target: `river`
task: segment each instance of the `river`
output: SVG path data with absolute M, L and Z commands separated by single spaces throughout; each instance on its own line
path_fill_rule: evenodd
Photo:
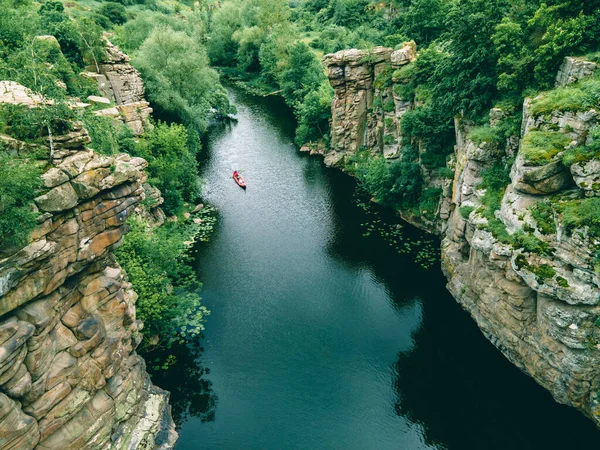
M 574 449 L 592 447 L 599 437 L 594 425 L 575 410 L 555 403 L 547 392 L 513 366 L 484 337 L 471 319 L 448 293 L 438 264 L 427 270 L 415 262 L 415 252 L 398 253 L 389 241 L 363 224 L 400 224 L 388 211 L 366 211 L 357 204 L 354 180 L 338 171 L 324 168 L 321 159 L 299 153 L 293 144 L 294 118 L 278 98 L 258 98 L 233 90 L 229 92 L 239 111 L 237 122 L 212 127 L 205 147 L 202 168 L 205 199 L 219 209 L 219 220 L 213 240 L 199 248 L 196 257 L 204 303 L 211 311 L 200 346 L 177 350 L 178 362 L 168 374 L 154 376 L 155 383 L 171 391 L 174 414 L 181 427 L 177 450 L 216 449 Z M 433 240 L 406 224 L 401 224 L 404 245 Z M 245 192 L 231 179 L 232 170 L 239 169 L 249 185 Z

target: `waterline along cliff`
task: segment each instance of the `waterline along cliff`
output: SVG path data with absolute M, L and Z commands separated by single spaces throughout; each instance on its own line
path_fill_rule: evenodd
M 51 159 L 41 159 L 43 191 L 34 201 L 38 212 L 37 225 L 25 246 L 5 246 L 0 252 L 0 449 L 29 449 L 172 448 L 177 435 L 170 415 L 169 394 L 151 383 L 144 360 L 135 351 L 141 339 L 142 322 L 136 319 L 136 295 L 112 253 L 128 230 L 127 218 L 134 214 L 150 212 L 141 203 L 147 196 L 156 194 L 146 183 L 146 160 L 124 154 L 100 155 L 89 148 L 91 138 L 83 125 L 75 120 L 64 134 L 51 136 L 44 146 L 32 146 L 5 135 L 0 136 L 6 149 L 16 157 L 52 150 Z M 88 77 L 98 80 L 108 98 L 94 97 L 87 103 L 71 103 L 72 108 L 89 108 L 92 102 L 108 104 L 109 108 L 97 108 L 97 115 L 110 116 L 127 124 L 134 133 L 140 134 L 150 110 L 143 97 L 143 85 L 139 73 L 129 65 L 126 57 L 109 43 L 109 58 L 100 68 L 100 73 L 87 73 Z M 1 81 L 0 86 L 0 103 L 28 108 L 42 108 L 46 100 L 15 82 Z
M 597 64 L 584 58 L 566 57 L 557 76 L 555 89 L 524 100 L 521 132 L 506 134 L 512 113 L 496 107 L 490 111 L 488 124 L 478 126 L 458 115 L 454 124 L 455 146 L 445 169 L 434 173 L 423 160 L 428 143 L 420 140 L 410 142 L 417 153 L 406 154 L 400 123 L 401 116 L 421 105 L 402 96 L 403 88 L 410 83 L 410 71 L 405 69 L 419 57 L 413 43 L 409 42 L 396 51 L 382 47 L 371 50 L 346 50 L 324 56 L 330 82 L 335 91 L 332 109 L 331 150 L 325 154 L 325 163 L 352 172 L 363 153 L 368 158 L 384 158 L 397 164 L 410 157 L 419 165 L 423 181 L 422 192 L 436 188 L 437 196 L 433 209 L 417 211 L 400 208 L 399 215 L 442 238 L 442 266 L 451 293 L 477 323 L 484 334 L 508 359 L 552 393 L 556 401 L 576 408 L 600 425 L 600 279 L 598 273 L 599 228 L 600 160 L 597 152 L 599 116 L 593 104 L 560 101 L 565 96 L 585 95 L 594 81 Z

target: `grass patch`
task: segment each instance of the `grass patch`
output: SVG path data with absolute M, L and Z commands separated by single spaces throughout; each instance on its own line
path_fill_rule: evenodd
M 464 206 L 460 207 L 459 211 L 462 217 L 466 220 L 468 219 L 473 210 L 475 210 L 475 207 L 471 206 Z
M 593 127 L 589 132 L 591 139 L 590 144 L 576 147 L 565 152 L 562 159 L 564 165 L 568 167 L 577 163 L 583 163 L 600 158 L 600 127 Z
M 568 145 L 572 141 L 569 137 L 559 132 L 553 131 L 545 131 L 533 130 L 526 134 L 522 141 L 521 151 L 526 161 L 533 165 L 543 165 L 549 162 Z
M 530 111 L 533 116 L 537 116 L 550 113 L 554 111 L 579 111 L 597 107 L 600 103 L 600 77 L 597 75 L 592 78 L 585 79 L 573 85 L 563 87 L 550 91 L 541 94 L 532 102 Z
M 563 223 L 565 230 L 569 233 L 577 228 L 581 228 L 585 226 L 589 227 L 590 234 L 596 237 L 600 237 L 600 198 L 595 197 L 572 201 L 561 204 L 561 208 Z
M 431 220 L 435 220 L 437 210 L 442 192 L 442 189 L 438 188 L 429 188 L 422 191 L 419 203 L 419 210 L 422 215 Z
M 385 112 L 393 112 L 395 108 L 394 101 L 391 99 L 389 99 L 385 101 L 383 105 L 383 108 Z
M 467 137 L 477 145 L 479 145 L 484 142 L 497 144 L 501 142 L 502 138 L 498 128 L 492 128 L 488 125 L 478 127 L 471 129 Z
M 549 201 L 546 200 L 541 202 L 536 203 L 530 210 L 534 219 L 535 219 L 539 230 L 542 234 L 553 234 L 557 232 L 556 227 L 554 219 L 554 210 L 552 206 Z
M 383 141 L 384 145 L 390 145 L 394 143 L 395 139 L 395 138 L 393 135 L 387 134 L 383 136 Z

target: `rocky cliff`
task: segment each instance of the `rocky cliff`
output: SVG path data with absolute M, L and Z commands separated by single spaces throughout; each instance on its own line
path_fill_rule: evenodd
M 442 235 L 442 268 L 448 279 L 448 290 L 472 316 L 484 334 L 508 359 L 552 393 L 558 402 L 574 406 L 600 425 L 600 280 L 598 270 L 600 206 L 592 200 L 600 195 L 600 157 L 591 148 L 597 140 L 600 118 L 596 109 L 561 105 L 559 97 L 550 92 L 524 102 L 521 134 L 494 140 L 507 116 L 501 109 L 490 110 L 490 123 L 478 134 L 471 123 L 461 118 L 455 120 L 456 146 L 448 164 L 455 174 L 450 185 L 425 174 L 427 182 L 443 186 L 435 224 L 420 224 Z M 373 51 L 346 50 L 323 58 L 335 93 L 330 153 L 326 155 L 326 164 L 340 166 L 362 148 L 386 158 L 394 158 L 401 138 L 398 123 L 404 112 L 415 106 L 394 93 L 393 83 L 382 89 L 377 86 L 377 76 L 389 66 L 398 67 L 415 58 L 414 46 L 408 44 L 400 50 L 377 48 Z M 555 81 L 557 89 L 585 80 L 597 69 L 596 64 L 579 58 L 566 58 Z M 495 191 L 483 180 L 491 174 L 510 180 Z M 387 106 L 378 108 L 373 99 L 379 96 Z
M 401 150 L 404 142 L 401 125 L 401 121 L 406 112 L 418 106 L 418 102 L 404 98 L 402 90 L 405 81 L 402 77 L 402 70 L 416 60 L 416 44 L 412 40 L 398 50 L 382 47 L 376 47 L 371 50 L 345 50 L 332 54 L 325 55 L 323 59 L 330 83 L 334 89 L 334 97 L 332 105 L 331 141 L 330 150 L 326 152 L 324 161 L 327 166 L 343 168 L 352 163 L 354 156 L 361 152 L 367 152 L 372 155 L 380 155 L 389 160 L 395 160 L 403 157 Z M 441 232 L 442 223 L 439 219 L 440 214 L 443 219 L 448 217 L 447 203 L 439 204 L 436 211 L 428 211 L 428 214 L 417 214 L 413 211 L 401 210 L 400 214 L 404 219 L 422 229 L 437 234 Z M 427 148 L 422 143 L 416 143 L 418 148 L 417 163 L 420 167 L 425 187 L 432 189 L 448 189 L 450 182 L 439 176 L 437 170 L 432 170 L 420 161 Z
M 108 117 L 121 121 L 128 125 L 135 135 L 139 135 L 143 133 L 152 110 L 144 96 L 144 85 L 140 73 L 131 65 L 129 56 L 122 52 L 105 37 L 107 53 L 105 61 L 93 66 L 88 67 L 88 72 L 84 75 L 97 81 L 99 90 L 105 97 L 88 97 L 89 101 L 102 104 L 113 105 L 95 112 L 98 115 Z
M 54 137 L 54 160 L 46 162 L 43 177 L 44 193 L 34 200 L 41 215 L 28 245 L 22 248 L 5 248 L 0 251 L 0 449 L 133 449 L 172 448 L 177 437 L 170 415 L 167 392 L 153 386 L 145 369 L 145 362 L 134 350 L 141 340 L 140 331 L 143 324 L 136 319 L 135 305 L 136 295 L 111 253 L 120 243 L 127 230 L 126 219 L 137 210 L 145 196 L 144 187 L 146 161 L 126 155 L 100 156 L 85 147 L 91 142 L 88 133 L 81 125 L 76 124 L 67 135 Z M 17 83 L 1 82 L 0 101 L 34 106 L 39 100 Z M 28 147 L 4 136 L 10 151 L 27 152 Z M 129 100 L 144 104 L 136 90 Z M 114 92 L 117 78 L 110 76 Z
M 584 198 L 600 195 L 598 180 L 598 159 L 566 165 L 563 161 L 566 150 L 586 145 L 591 130 L 598 125 L 598 114 L 594 109 L 575 111 L 556 110 L 537 114 L 532 107 L 541 97 L 525 101 L 522 130 L 518 146 L 510 142 L 504 147 L 485 142 L 477 144 L 468 137 L 468 126 L 457 120 L 456 168 L 451 199 L 453 209 L 442 244 L 442 265 L 449 282 L 448 289 L 464 308 L 469 311 L 487 337 L 514 363 L 550 391 L 558 402 L 576 407 L 600 424 L 600 349 L 598 345 L 600 308 L 600 280 L 597 270 L 596 254 L 599 242 L 590 227 L 567 223 L 570 212 L 581 213 L 586 204 Z M 500 209 L 491 217 L 485 217 L 481 207 L 485 191 L 478 188 L 483 172 L 503 158 L 515 158 L 510 171 L 511 181 L 504 191 Z M 573 58 L 567 58 L 557 79 L 558 86 L 576 81 L 591 63 L 578 64 Z M 564 144 L 542 158 L 531 147 L 531 138 L 537 135 L 547 142 L 555 136 L 564 136 Z M 509 236 L 502 236 L 491 224 L 492 220 L 504 228 Z

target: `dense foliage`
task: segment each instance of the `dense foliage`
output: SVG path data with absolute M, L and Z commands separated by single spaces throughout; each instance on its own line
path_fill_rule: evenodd
M 83 121 L 93 139 L 92 148 L 105 155 L 125 152 L 148 159 L 151 184 L 162 190 L 168 215 L 180 214 L 200 196 L 196 162 L 200 135 L 212 121 L 234 112 L 212 66 L 256 92 L 282 95 L 298 117 L 296 143 L 328 143 L 332 95 L 320 58 L 326 53 L 354 47 L 366 49 L 381 45 L 397 48 L 408 40 L 415 40 L 420 55 L 416 61 L 396 71 L 386 70 L 375 82 L 387 87 L 395 79 L 394 94 L 418 105 L 401 118 L 401 159 L 393 163 L 360 151 L 346 167 L 377 201 L 429 217 L 435 211 L 440 189 L 426 189 L 423 172 L 442 174 L 454 145 L 453 120 L 458 115 L 480 125 L 487 123 L 489 107 L 500 106 L 515 119 L 505 121 L 498 130 L 482 125 L 469 133 L 474 142 L 498 145 L 517 129 L 523 97 L 551 89 L 560 62 L 567 55 L 584 55 L 597 61 L 600 38 L 600 0 L 292 0 L 211 0 L 189 1 L 135 0 L 62 2 L 58 0 L 0 0 L 0 79 L 17 81 L 42 96 L 42 106 L 33 109 L 13 107 L 0 108 L 0 131 L 26 141 L 45 144 L 48 137 L 68 130 L 74 117 Z M 167 345 L 200 330 L 204 313 L 196 293 L 199 284 L 186 264 L 186 242 L 199 229 L 173 224 L 153 231 L 138 219 L 118 255 L 140 297 L 138 314 L 147 324 L 146 337 Z M 126 127 L 115 127 L 109 119 L 71 111 L 65 101 L 98 93 L 96 83 L 80 74 L 87 68 L 98 67 L 106 57 L 102 36 L 106 30 L 129 56 L 144 78 L 147 96 L 161 123 L 137 140 Z M 36 222 L 32 202 L 39 186 L 39 171 L 33 161 L 9 158 L 0 150 L 0 245 L 22 244 Z M 495 215 L 508 179 L 506 161 L 500 161 L 483 173 L 483 214 L 488 220 L 488 229 L 503 240 L 540 252 L 546 251 L 537 239 L 524 234 L 509 236 Z M 599 106 L 600 80 L 591 78 L 571 86 L 542 93 L 530 107 L 534 115 Z M 540 164 L 559 156 L 567 141 L 555 131 L 531 132 L 524 140 L 523 152 L 531 164 Z M 566 204 L 561 211 L 567 227 L 598 226 L 596 199 Z M 600 153 L 598 131 L 593 129 L 587 142 L 562 153 L 564 165 L 586 162 Z M 554 210 L 544 204 L 532 211 L 542 233 L 551 233 Z M 378 99 L 378 109 L 391 112 L 395 104 Z M 383 141 L 389 145 L 396 138 L 386 130 Z M 474 211 L 467 206 L 461 213 L 466 217 Z
M 201 304 L 201 300 L 197 293 L 201 286 L 188 262 L 186 241 L 192 239 L 194 234 L 193 226 L 172 223 L 153 229 L 140 219 L 134 218 L 129 221 L 131 229 L 124 243 L 116 252 L 118 260 L 126 271 L 138 297 L 136 304 L 137 315 L 144 320 L 145 345 L 170 347 L 174 342 L 183 343 L 186 338 L 198 335 L 203 329 L 203 318 L 210 312 Z
M 184 126 L 175 124 L 169 125 L 159 122 L 151 131 L 147 132 L 139 142 L 134 152 L 137 156 L 141 156 L 148 161 L 148 170 L 150 177 L 150 182 L 160 189 L 165 200 L 163 207 L 166 213 L 170 215 L 182 212 L 184 201 L 193 201 L 197 199 L 200 192 L 197 171 L 196 152 L 200 149 L 196 146 L 189 145 L 189 136 Z
M 38 191 L 41 186 L 40 169 L 34 161 L 16 158 L 4 153 L 0 146 L 0 248 L 22 245 L 26 243 L 30 233 L 36 225 L 36 214 L 33 208 L 33 198 L 39 193 Z

